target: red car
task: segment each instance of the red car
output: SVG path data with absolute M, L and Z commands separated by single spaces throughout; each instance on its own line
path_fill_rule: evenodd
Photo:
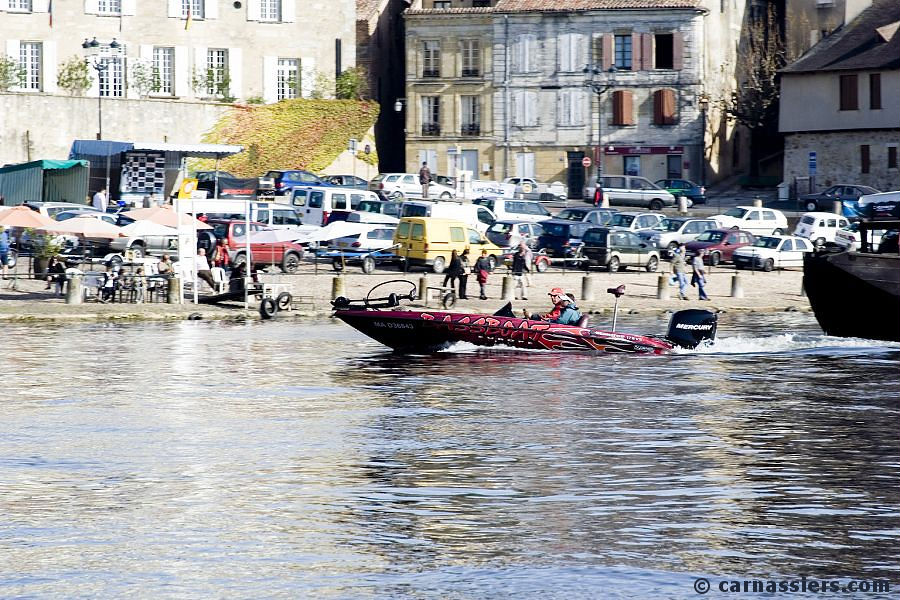
M 294 273 L 298 271 L 304 254 L 304 249 L 301 245 L 291 242 L 283 242 L 261 243 L 251 241 L 250 248 L 253 268 L 263 268 L 269 265 L 276 264 L 286 273 Z M 236 267 L 246 262 L 246 252 L 244 244 L 239 243 L 234 239 L 244 236 L 247 223 L 243 220 L 208 219 L 207 224 L 213 227 L 211 233 L 218 239 L 225 239 L 231 250 L 232 264 Z M 266 225 L 260 223 L 250 222 L 251 233 L 266 229 Z
M 734 249 L 753 244 L 755 240 L 754 235 L 746 231 L 734 229 L 712 229 L 702 233 L 693 241 L 686 243 L 686 252 L 687 258 L 693 258 L 702 248 L 708 251 L 703 263 L 715 266 L 722 262 L 731 262 Z

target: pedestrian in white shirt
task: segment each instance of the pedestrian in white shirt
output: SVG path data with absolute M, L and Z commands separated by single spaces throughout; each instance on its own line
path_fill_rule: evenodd
M 197 277 L 203 280 L 214 290 L 216 289 L 216 285 L 212 275 L 209 263 L 206 256 L 206 252 L 204 248 L 198 248 L 195 260 L 195 266 Z
M 92 202 L 93 207 L 98 210 L 102 212 L 106 212 L 108 204 L 108 200 L 107 193 L 105 187 L 94 194 Z

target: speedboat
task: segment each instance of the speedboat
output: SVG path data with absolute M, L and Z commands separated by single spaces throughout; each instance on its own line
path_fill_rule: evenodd
M 443 350 L 460 341 L 479 346 L 506 346 L 514 348 L 580 352 L 665 354 L 679 348 L 691 349 L 715 337 L 717 314 L 706 310 L 690 309 L 676 312 L 671 318 L 667 334 L 663 337 L 629 334 L 615 331 L 615 317 L 612 332 L 588 326 L 585 316 L 574 326 L 514 316 L 510 302 L 494 314 L 458 313 L 433 310 L 405 310 L 400 307 L 401 300 L 416 300 L 415 285 L 405 280 L 395 280 L 375 286 L 362 301 L 339 297 L 332 301 L 334 316 L 371 338 L 401 353 L 429 353 Z M 412 291 L 405 294 L 392 293 L 384 297 L 372 297 L 372 292 L 384 284 L 402 282 L 412 286 Z M 616 310 L 619 298 L 624 292 L 624 285 L 608 290 L 616 296 Z

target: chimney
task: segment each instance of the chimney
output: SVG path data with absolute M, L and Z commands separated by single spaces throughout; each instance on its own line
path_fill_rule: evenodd
M 845 5 L 844 24 L 848 24 L 872 4 L 872 0 L 846 0 Z

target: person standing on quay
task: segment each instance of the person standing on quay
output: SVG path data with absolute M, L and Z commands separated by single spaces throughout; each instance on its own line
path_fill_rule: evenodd
M 705 291 L 706 277 L 706 273 L 704 263 L 704 257 L 706 254 L 706 250 L 701 249 L 693 259 L 691 264 L 693 269 L 692 284 L 696 284 L 699 292 L 699 300 L 708 302 L 709 298 Z
M 451 256 L 449 264 L 443 283 L 443 287 L 450 287 L 455 289 L 456 283 L 461 271 L 461 261 L 457 250 L 453 250 Z
M 672 261 L 673 279 L 678 282 L 679 290 L 679 295 L 682 300 L 688 300 L 686 293 L 687 283 L 685 257 L 685 245 L 679 245 L 672 254 Z
M 459 292 L 458 297 L 461 299 L 467 299 L 467 279 L 470 268 L 469 259 L 469 249 L 465 248 L 459 258 L 460 262 L 460 272 L 458 276 L 459 282 Z
M 429 185 L 432 179 L 431 173 L 429 168 L 427 162 L 423 162 L 421 168 L 419 172 L 419 180 L 422 187 L 422 198 L 426 201 L 428 198 L 428 191 Z
M 513 256 L 512 263 L 512 268 L 511 268 L 515 283 L 514 290 L 514 294 L 520 290 L 522 300 L 527 300 L 528 284 L 526 277 L 528 270 L 526 246 L 523 242 Z
M 107 212 L 108 200 L 106 188 L 102 188 L 102 189 L 95 193 L 93 197 L 92 203 L 93 207 L 101 212 Z
M 486 286 L 491 267 L 487 254 L 487 250 L 482 250 L 481 255 L 476 262 L 473 269 L 476 274 L 476 278 L 480 287 L 480 299 L 483 300 L 488 299 L 486 295 Z

